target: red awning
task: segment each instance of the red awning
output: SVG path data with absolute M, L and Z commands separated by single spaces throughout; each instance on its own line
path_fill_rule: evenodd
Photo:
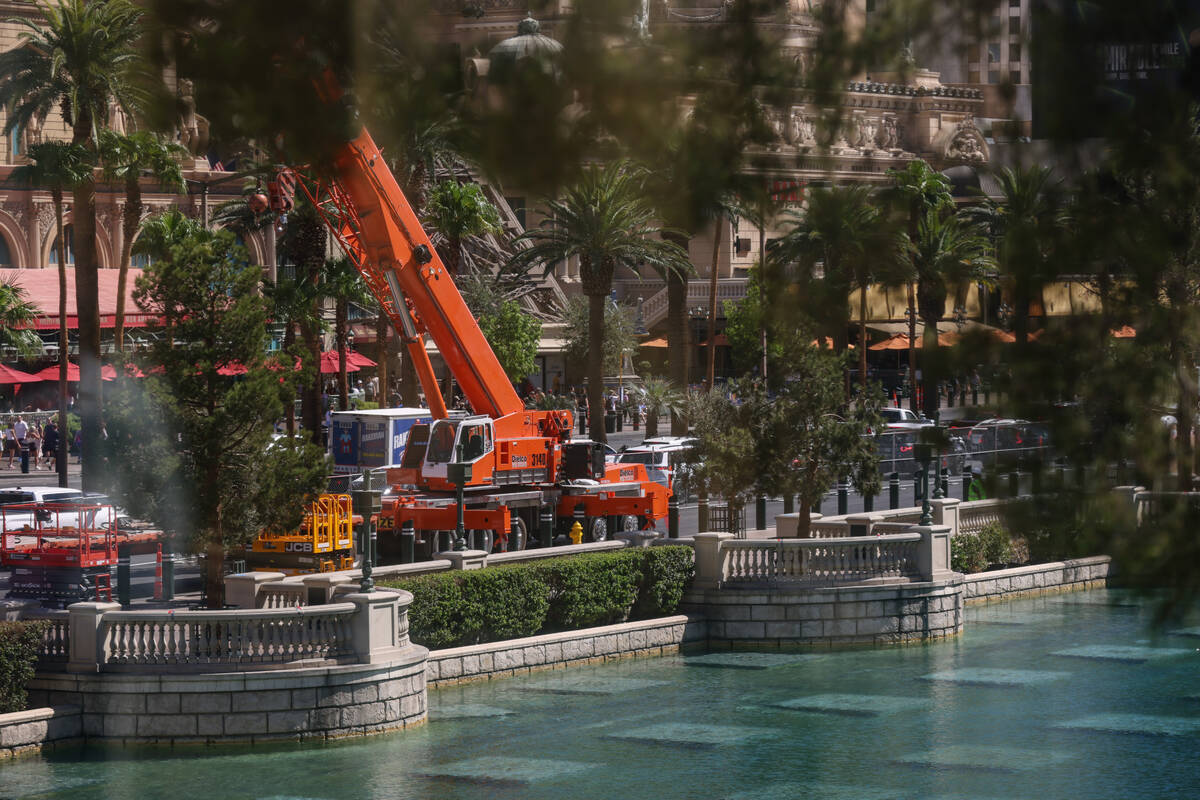
M 34 374 L 27 373 L 5 365 L 0 364 L 0 384 L 6 385 L 41 382 L 42 378 Z
M 59 290 L 57 269 L 19 269 L 8 273 L 5 278 L 24 291 L 25 299 L 41 311 L 35 320 L 33 327 L 38 330 L 56 330 L 59 326 Z M 98 302 L 101 327 L 110 328 L 115 326 L 119 269 L 99 269 L 98 274 Z M 125 328 L 143 327 L 154 322 L 156 318 L 143 312 L 133 299 L 133 290 L 137 279 L 143 270 L 131 268 L 127 274 Z M 74 268 L 67 268 L 67 327 L 73 329 L 78 327 Z

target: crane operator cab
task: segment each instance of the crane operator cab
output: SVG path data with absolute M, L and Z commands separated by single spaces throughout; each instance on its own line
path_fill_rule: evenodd
M 421 476 L 426 479 L 447 479 L 447 464 L 460 460 L 469 463 L 477 462 L 491 454 L 494 448 L 493 423 L 490 418 L 482 416 L 436 420 L 429 428 L 421 465 Z M 410 460 L 410 455 L 417 456 L 409 451 L 416 442 L 414 436 L 405 454 L 406 467 Z

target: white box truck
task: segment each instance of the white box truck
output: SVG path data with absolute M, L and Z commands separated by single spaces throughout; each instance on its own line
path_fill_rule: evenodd
M 381 409 L 332 412 L 329 433 L 329 449 L 333 459 L 335 474 L 359 473 L 363 470 L 399 466 L 409 432 L 414 424 L 432 422 L 430 410 L 422 408 L 388 408 Z

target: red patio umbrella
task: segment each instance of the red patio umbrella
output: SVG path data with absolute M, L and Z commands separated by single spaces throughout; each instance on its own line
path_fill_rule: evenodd
M 352 364 L 360 368 L 372 368 L 377 366 L 376 362 L 366 356 L 354 351 L 349 351 L 347 355 L 347 360 L 348 364 Z
M 57 381 L 59 377 L 59 365 L 55 364 L 41 370 L 35 374 L 39 380 L 46 381 Z M 68 361 L 67 368 L 67 380 L 70 382 L 77 382 L 81 379 L 78 365 Z
M 325 351 L 321 353 L 319 361 L 319 370 L 321 374 L 335 374 L 339 372 L 339 357 L 337 351 Z M 347 372 L 356 372 L 360 370 L 360 367 L 353 364 L 349 356 L 347 359 Z
M 101 369 L 101 379 L 105 381 L 112 381 L 116 380 L 118 374 L 116 368 L 112 365 L 103 365 Z M 126 377 L 137 378 L 145 377 L 144 373 L 134 364 L 130 363 L 125 365 L 124 370 Z
M 28 373 L 0 364 L 0 383 L 5 385 L 37 382 L 41 382 L 43 379 L 34 374 Z
M 909 339 L 907 335 L 902 333 L 898 333 L 890 336 L 886 339 L 869 346 L 868 349 L 872 351 L 895 350 L 907 350 L 909 347 Z

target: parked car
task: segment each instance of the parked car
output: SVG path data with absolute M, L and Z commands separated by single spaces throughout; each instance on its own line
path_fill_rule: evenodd
M 909 428 L 917 428 L 934 425 L 933 421 L 908 409 L 893 407 L 884 407 L 880 412 L 888 428 L 904 429 Z
M 682 502 L 690 496 L 691 472 L 690 466 L 686 462 L 686 454 L 698 442 L 694 437 L 663 436 L 645 440 L 642 444 L 627 449 L 617 455 L 617 463 L 632 463 L 645 465 L 650 479 L 665 486 L 673 486 L 674 493 Z

